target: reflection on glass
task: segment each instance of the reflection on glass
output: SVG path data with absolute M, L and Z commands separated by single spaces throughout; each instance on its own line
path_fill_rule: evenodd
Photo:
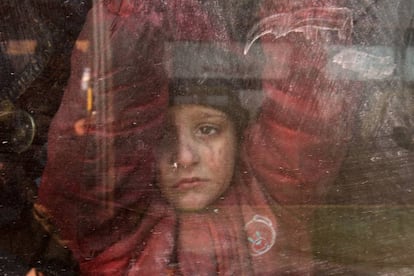
M 23 110 L 18 109 L 15 110 L 0 112 L 0 152 L 13 152 L 20 153 L 28 149 L 32 143 L 35 133 L 35 124 L 32 116 Z

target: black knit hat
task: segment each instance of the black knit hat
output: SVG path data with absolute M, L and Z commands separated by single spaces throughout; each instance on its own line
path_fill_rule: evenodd
M 242 77 L 241 63 L 241 58 L 233 51 L 229 49 L 228 45 L 209 43 L 185 42 L 175 43 L 172 52 L 172 60 L 169 70 L 170 82 L 169 91 L 170 105 L 189 104 L 199 104 L 217 109 L 227 114 L 234 123 L 239 134 L 243 131 L 247 124 L 249 115 L 248 111 L 242 106 L 239 95 L 241 90 L 245 89 L 245 82 Z
M 234 123 L 238 134 L 242 134 L 242 132 L 246 126 L 248 121 L 248 112 L 242 105 L 239 98 L 239 89 L 236 81 L 224 80 L 204 80 L 202 83 L 201 80 L 176 80 L 170 84 L 170 106 L 184 104 L 196 104 L 214 108 L 227 114 Z

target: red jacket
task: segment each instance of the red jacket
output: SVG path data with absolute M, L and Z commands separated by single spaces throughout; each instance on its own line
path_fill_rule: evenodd
M 266 43 L 275 40 L 270 36 L 263 36 L 256 43 L 262 45 L 267 62 L 262 73 L 262 86 L 266 96 L 257 119 L 247 128 L 236 174 L 230 187 L 214 206 L 203 212 L 177 214 L 162 198 L 154 182 L 154 150 L 161 135 L 168 103 L 168 78 L 164 70 L 166 41 L 229 41 L 224 27 L 216 26 L 209 19 L 206 12 L 194 1 L 188 0 L 164 2 L 123 0 L 96 5 L 89 14 L 72 57 L 72 72 L 61 106 L 50 127 L 48 163 L 43 176 L 38 203 L 46 207 L 80 264 L 82 273 L 86 275 L 213 275 L 272 275 L 289 272 L 304 275 L 312 272 L 311 248 L 309 238 L 309 223 L 312 206 L 321 203 L 328 185 L 335 176 L 344 154 L 349 133 L 350 97 L 339 82 L 334 85 L 322 73 L 328 57 L 322 47 L 316 47 L 314 51 L 288 35 L 279 39 L 280 43 Z M 269 78 L 281 64 L 291 68 L 287 81 Z M 274 59 L 280 49 L 293 54 L 287 59 Z M 313 74 L 305 74 L 297 81 L 297 69 L 304 71 L 311 68 Z M 81 131 L 75 129 L 79 122 L 86 122 Z M 93 90 L 93 101 L 88 91 L 88 84 Z M 91 77 L 89 82 L 87 68 L 91 68 Z M 96 114 L 87 107 L 92 103 Z

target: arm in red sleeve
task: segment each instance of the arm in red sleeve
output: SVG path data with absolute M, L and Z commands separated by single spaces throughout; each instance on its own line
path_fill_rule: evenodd
M 277 39 L 272 35 L 265 35 L 261 40 L 263 51 L 266 58 L 266 64 L 264 69 L 262 86 L 266 97 L 256 124 L 251 128 L 248 134 L 246 148 L 248 159 L 256 177 L 264 186 L 272 198 L 281 204 L 293 205 L 298 204 L 315 204 L 320 203 L 324 196 L 330 183 L 335 176 L 346 152 L 348 141 L 351 135 L 351 126 L 357 91 L 353 91 L 352 85 L 347 81 L 329 78 L 326 73 L 326 66 L 328 59 L 326 45 L 314 43 L 301 32 L 293 32 Z
M 158 41 L 162 39 L 161 16 L 153 6 L 136 5 L 117 14 L 109 11 L 105 5 L 99 3 L 90 11 L 73 53 L 71 76 L 60 107 L 50 127 L 48 146 L 48 160 L 39 193 L 39 203 L 45 207 L 78 259 L 86 259 L 95 255 L 133 230 L 147 206 L 153 191 L 154 160 L 153 149 L 158 139 L 168 103 L 167 84 L 161 63 L 163 47 Z M 88 81 L 88 69 L 91 73 Z M 92 110 L 88 107 L 92 103 Z

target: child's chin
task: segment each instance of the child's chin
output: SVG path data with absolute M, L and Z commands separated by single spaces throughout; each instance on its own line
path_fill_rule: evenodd
M 205 200 L 197 200 L 191 199 L 193 200 L 182 200 L 174 205 L 177 210 L 181 212 L 197 212 L 206 210 L 206 209 L 210 203 L 209 201 Z

